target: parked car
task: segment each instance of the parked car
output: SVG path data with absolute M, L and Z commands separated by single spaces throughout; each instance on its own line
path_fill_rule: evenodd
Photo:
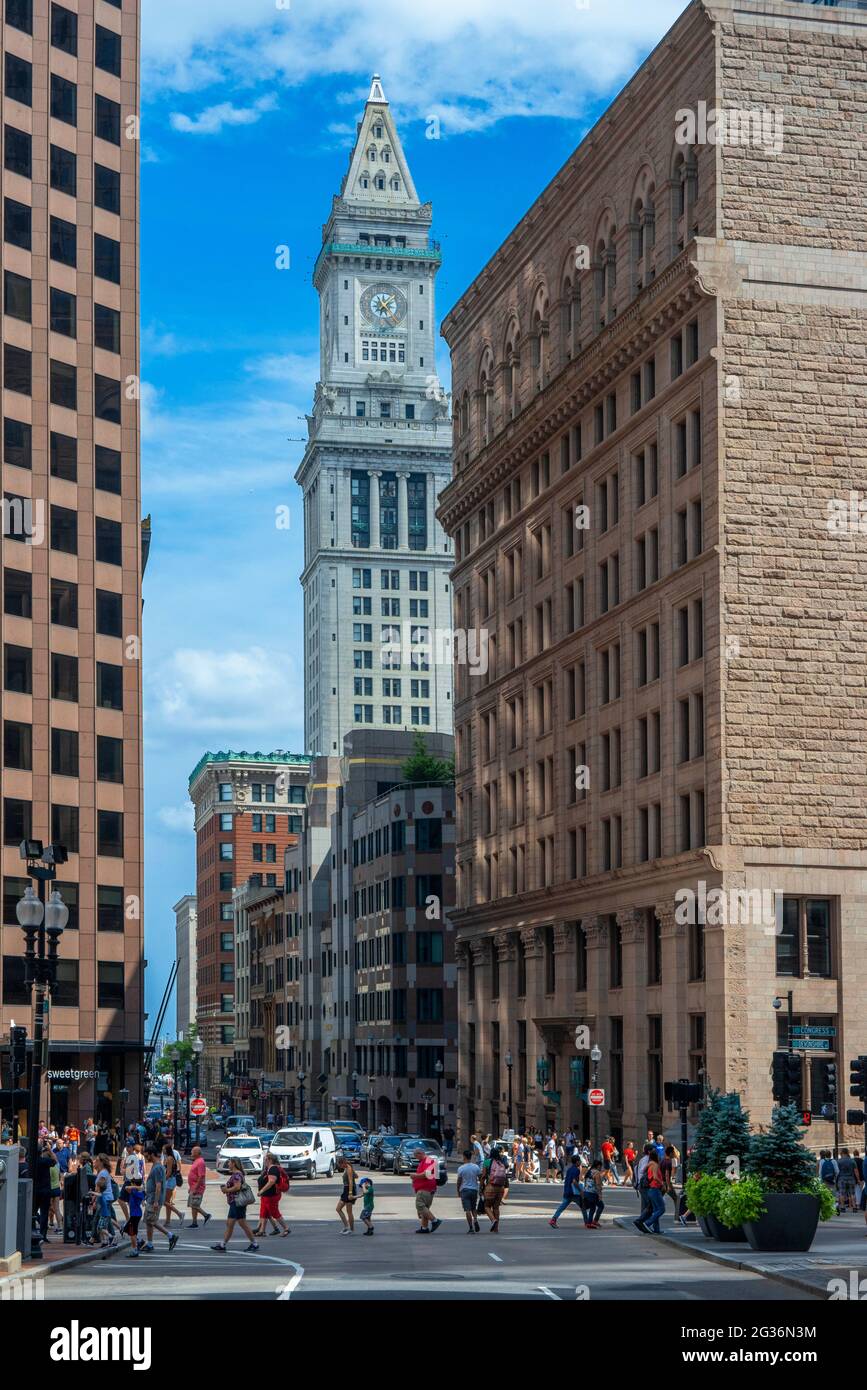
M 434 1140 L 423 1138 L 408 1138 L 401 1141 L 394 1152 L 392 1163 L 392 1169 L 397 1174 L 414 1172 L 418 1165 L 417 1152 L 422 1149 L 425 1154 L 435 1156 L 437 1160 L 437 1176 L 440 1180 L 447 1172 L 445 1155 L 440 1144 Z
M 288 1173 L 302 1174 L 311 1180 L 322 1174 L 332 1177 L 336 1167 L 337 1147 L 334 1132 L 329 1126 L 312 1125 L 283 1128 L 275 1134 L 270 1146 L 271 1150 Z
M 361 1148 L 359 1162 L 363 1165 L 370 1166 L 370 1151 L 376 1140 L 381 1137 L 376 1133 L 371 1133 L 364 1136 L 361 1141 Z
M 226 1117 L 225 1126 L 227 1134 L 238 1133 L 243 1132 L 252 1133 L 255 1125 L 255 1120 L 253 1116 L 246 1114 L 232 1115 Z
M 379 1171 L 384 1171 L 392 1169 L 395 1156 L 402 1143 L 413 1136 L 401 1135 L 379 1135 L 375 1146 L 370 1153 L 369 1165 Z
M 254 1128 L 251 1132 L 254 1136 L 258 1137 L 263 1145 L 263 1149 L 268 1150 L 275 1135 L 275 1131 L 264 1128 Z
M 230 1159 L 240 1159 L 245 1172 L 257 1174 L 262 1172 L 264 1161 L 264 1150 L 259 1138 L 248 1134 L 237 1134 L 227 1136 L 218 1150 L 216 1169 L 219 1174 L 228 1173 Z
M 361 1163 L 362 1147 L 361 1139 L 357 1135 L 348 1133 L 336 1133 L 335 1138 L 337 1146 L 337 1156 L 342 1156 L 352 1163 L 357 1164 Z

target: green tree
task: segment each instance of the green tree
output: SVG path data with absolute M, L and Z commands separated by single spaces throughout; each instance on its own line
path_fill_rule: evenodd
M 758 1178 L 766 1190 L 777 1193 L 790 1193 L 808 1190 L 811 1180 L 815 1175 L 815 1157 L 802 1141 L 802 1124 L 798 1110 L 792 1105 L 775 1109 L 770 1130 L 753 1136 L 746 1162 L 747 1173 Z
M 701 1111 L 698 1119 L 692 1151 L 689 1161 L 690 1172 L 696 1174 L 710 1172 L 709 1161 L 716 1129 L 717 1115 L 721 1093 L 713 1088 L 708 1094 L 707 1102 Z
M 192 1045 L 197 1035 L 196 1025 L 192 1024 L 188 1030 L 187 1037 L 165 1045 L 162 1053 L 156 1063 L 155 1070 L 160 1075 L 173 1075 L 173 1063 L 169 1055 L 172 1050 L 176 1050 L 179 1058 L 177 1065 L 179 1078 L 183 1078 L 184 1066 L 188 1060 L 195 1069 L 195 1056 Z
M 405 782 L 421 784 L 453 783 L 455 775 L 454 759 L 444 760 L 434 757 L 428 750 L 424 735 L 420 732 L 415 733 L 412 752 L 402 767 L 402 777 Z
M 750 1151 L 752 1141 L 749 1126 L 749 1114 L 742 1109 L 740 1096 L 736 1091 L 720 1096 L 718 1104 L 715 1127 L 708 1162 L 708 1171 L 728 1177 L 740 1177 L 740 1169 L 733 1173 L 729 1172 L 729 1160 L 735 1156 L 742 1168 Z

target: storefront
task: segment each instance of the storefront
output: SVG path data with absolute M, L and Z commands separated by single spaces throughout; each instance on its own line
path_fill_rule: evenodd
M 42 1114 L 56 1126 L 74 1124 L 80 1127 L 89 1118 L 109 1124 L 138 1115 L 141 1105 L 142 1047 L 134 1045 L 108 1050 L 72 1051 L 66 1043 L 49 1043 L 48 1067 L 43 1076 Z M 121 1094 L 124 1089 L 130 1093 L 124 1105 Z

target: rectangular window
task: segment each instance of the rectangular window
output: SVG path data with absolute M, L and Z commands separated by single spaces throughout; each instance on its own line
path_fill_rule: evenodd
M 79 806 L 52 805 L 51 810 L 51 842 L 61 844 L 71 853 L 77 853 L 79 849 Z
M 113 811 L 97 810 L 97 854 L 109 857 L 123 858 L 123 813 Z
M 123 636 L 122 613 L 122 594 L 114 592 L 96 589 L 96 632 L 100 634 L 115 637 Z
M 97 1000 L 98 1008 L 112 1009 L 122 1013 L 125 1006 L 124 975 L 124 963 L 104 962 L 97 962 Z
M 98 374 L 94 374 L 94 413 L 96 418 L 119 425 L 121 421 L 121 382 Z
M 7 197 L 4 201 L 4 240 L 11 244 L 27 250 L 31 250 L 31 233 L 32 211 L 29 206 Z
M 76 224 L 54 216 L 50 216 L 50 255 L 51 259 L 75 268 L 77 260 L 77 231 Z
M 120 312 L 112 308 L 96 303 L 94 307 L 94 340 L 95 346 L 116 354 L 120 354 L 120 329 L 121 319 Z
M 8 797 L 3 799 L 3 844 L 18 846 L 23 839 L 31 838 L 32 832 L 32 802 Z
M 76 319 L 76 296 L 51 286 L 50 291 L 50 330 L 75 339 L 77 326 Z
M 4 128 L 4 169 L 29 179 L 32 177 L 32 138 L 29 133 L 6 124 Z
M 3 575 L 3 588 L 4 598 L 3 611 L 10 615 L 28 618 L 32 617 L 32 577 L 30 573 L 9 568 L 4 568 Z
M 74 656 L 52 653 L 51 660 L 51 694 L 53 699 L 64 700 L 71 702 L 78 702 L 78 658 Z
M 98 277 L 119 285 L 121 281 L 120 248 L 120 242 L 95 232 L 94 237 L 94 274 Z
M 97 707 L 119 710 L 123 710 L 123 666 L 108 663 L 96 662 L 96 679 Z
M 50 113 L 53 118 L 73 126 L 77 125 L 77 85 L 55 73 L 50 73 Z
M 77 538 L 77 512 L 51 503 L 50 510 L 50 541 L 51 549 L 57 551 L 74 555 L 78 553 Z
M 121 139 L 121 109 L 118 103 L 102 95 L 97 93 L 95 97 L 95 134 L 99 138 L 120 147 Z
M 51 729 L 51 768 L 52 774 L 76 778 L 79 776 L 79 739 L 77 731 L 62 729 Z
M 104 446 L 96 445 L 94 455 L 95 477 L 95 486 L 100 489 L 121 496 L 122 488 L 121 452 L 117 450 Z
M 73 482 L 77 481 L 77 441 L 75 437 L 69 436 L 52 431 L 50 435 L 50 470 L 52 476 Z
M 32 426 L 28 423 L 6 417 L 4 423 L 3 462 L 21 468 L 30 469 L 32 465 Z
M 102 885 L 97 885 L 97 927 L 99 931 L 123 932 L 124 926 L 124 897 L 122 887 Z
M 75 411 L 77 407 L 77 371 L 74 365 L 51 359 L 50 364 L 50 399 L 52 404 Z
M 33 26 L 32 22 L 33 12 L 32 5 L 34 0 L 5 0 L 5 19 L 7 24 L 29 34 L 33 33 Z
M 97 561 L 120 566 L 122 562 L 122 524 L 118 522 L 97 516 L 95 520 L 95 557 Z
M 32 365 L 30 352 L 9 344 L 4 344 L 3 380 L 5 389 L 29 396 L 32 392 Z
M 121 38 L 119 34 L 98 24 L 95 27 L 95 66 L 116 76 L 121 77 Z
M 21 320 L 28 323 L 32 323 L 32 303 L 31 282 L 29 278 L 17 274 L 8 270 L 4 270 L 4 311 L 7 315 Z
M 117 738 L 101 735 L 97 735 L 97 780 L 122 784 L 124 779 L 123 774 L 123 740 Z
M 76 13 L 56 3 L 51 4 L 51 45 L 73 56 L 77 56 L 78 17 Z
M 50 149 L 50 186 L 57 191 L 68 195 L 74 198 L 77 194 L 77 159 L 75 153 L 57 145 L 51 144 Z
M 119 172 L 106 166 L 96 163 L 94 167 L 94 203 L 98 207 L 116 215 L 120 215 L 120 176 Z M 112 278 L 106 275 L 102 278 Z
M 32 769 L 32 725 L 8 720 L 3 721 L 3 760 L 5 767 L 28 771 Z

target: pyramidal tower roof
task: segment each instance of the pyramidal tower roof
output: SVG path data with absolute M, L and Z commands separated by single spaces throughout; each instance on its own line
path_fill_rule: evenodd
M 421 206 L 379 74 L 374 74 L 362 118 L 358 124 L 356 142 L 340 193 L 346 203 L 368 209 L 414 209 Z

